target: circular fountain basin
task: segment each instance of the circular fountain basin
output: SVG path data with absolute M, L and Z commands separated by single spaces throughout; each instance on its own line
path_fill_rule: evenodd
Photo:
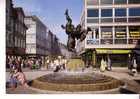
M 117 88 L 123 84 L 120 80 L 114 79 L 114 78 L 99 74 L 95 73 L 51 73 L 46 75 L 45 75 L 34 80 L 33 81 L 31 85 L 33 87 L 39 89 L 53 91 L 63 91 L 74 92 L 78 92 L 95 91 L 101 91 L 113 89 Z

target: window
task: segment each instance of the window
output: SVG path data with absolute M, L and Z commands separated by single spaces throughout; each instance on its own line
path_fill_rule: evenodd
M 127 4 L 127 0 L 114 0 L 114 4 Z
M 126 9 L 122 8 L 120 9 L 115 9 L 115 16 L 120 17 L 126 16 Z
M 102 9 L 101 12 L 101 17 L 112 17 L 112 9 Z
M 129 11 L 129 16 L 140 16 L 140 8 L 130 8 Z
M 98 41 L 99 38 L 98 27 L 90 27 L 92 28 L 96 31 L 94 32 L 89 32 L 87 36 L 87 41 L 86 41 L 88 45 L 91 44 L 91 45 L 95 44 L 93 45 L 99 44 L 99 39 Z
M 129 0 L 129 2 L 128 0 L 129 4 L 136 4 L 140 3 L 140 0 Z
M 101 27 L 101 37 L 104 38 L 112 38 L 112 27 Z
M 140 44 L 140 39 L 139 41 L 140 37 L 140 26 L 130 26 L 129 29 L 129 36 L 130 40 L 129 38 L 129 44 Z
M 129 22 L 140 22 L 140 18 L 129 18 Z
M 127 35 L 126 31 L 126 27 L 115 27 L 115 36 L 116 40 L 115 38 L 115 44 L 127 44 L 127 38 L 126 40 Z
M 101 0 L 101 4 L 113 4 L 113 0 Z
M 15 47 L 19 46 L 18 45 L 18 41 L 16 36 L 15 38 Z
M 99 4 L 99 0 L 87 0 L 87 5 L 98 5 Z
M 115 38 L 126 38 L 127 33 L 126 32 L 126 27 L 115 27 Z
M 115 18 L 115 22 L 127 22 L 127 18 Z
M 111 18 L 102 18 L 101 21 L 102 23 L 106 23 L 113 22 L 113 19 Z
M 140 26 L 130 26 L 129 29 L 129 34 L 130 38 L 140 38 Z
M 87 23 L 99 23 L 99 19 L 97 18 L 93 18 L 95 19 L 87 19 Z
M 87 12 L 87 16 L 90 17 L 98 17 L 99 15 L 99 10 L 97 9 L 88 9 Z
M 27 35 L 26 36 L 26 43 L 35 43 L 36 41 L 36 35 L 30 34 L 32 35 L 29 34 Z

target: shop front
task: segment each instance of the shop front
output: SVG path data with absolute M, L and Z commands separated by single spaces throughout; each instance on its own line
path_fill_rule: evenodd
M 111 65 L 114 67 L 126 67 L 130 64 L 128 64 L 129 58 L 133 56 L 133 51 L 128 49 L 89 49 L 85 51 L 86 52 L 82 54 L 83 59 L 85 63 L 85 66 L 90 66 L 90 65 L 94 67 L 92 68 L 99 68 L 101 63 L 101 60 L 104 59 L 106 61 L 111 60 Z

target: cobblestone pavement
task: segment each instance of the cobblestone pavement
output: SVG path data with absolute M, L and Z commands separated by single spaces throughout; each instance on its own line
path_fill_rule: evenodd
M 126 90 L 121 91 L 121 92 L 117 89 L 109 91 L 97 92 L 76 92 L 74 93 L 81 94 L 91 94 L 98 93 L 96 94 L 100 93 L 111 94 L 128 93 L 136 93 L 134 92 L 140 93 L 140 74 L 139 74 L 135 77 L 132 76 L 128 74 L 128 69 L 126 68 L 120 68 L 116 67 L 115 69 L 114 67 L 112 71 L 107 71 L 103 72 L 103 73 L 98 70 L 94 70 L 94 72 L 102 74 L 109 76 L 111 76 L 120 80 L 124 81 L 126 84 L 125 88 L 124 89 Z M 59 92 L 49 91 L 45 91 L 29 87 L 30 88 L 26 88 L 19 86 L 17 87 L 19 88 L 13 89 L 15 90 L 8 88 L 6 89 L 6 93 L 9 94 L 55 94 L 53 93 L 58 94 L 74 94 L 71 92 Z M 52 72 L 53 71 L 39 70 L 40 71 L 34 70 L 36 71 L 26 71 L 24 72 L 26 76 L 27 80 L 32 80 L 36 78 Z M 9 72 L 6 72 L 6 81 L 8 81 L 9 77 Z M 91 72 L 91 70 L 85 70 L 85 72 Z

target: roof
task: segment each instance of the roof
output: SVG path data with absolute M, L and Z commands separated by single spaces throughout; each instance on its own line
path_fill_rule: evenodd
M 40 22 L 43 26 L 47 28 L 45 24 L 35 15 L 30 15 L 32 16 L 25 16 L 25 18 L 31 18 L 35 21 L 36 21 Z
M 21 12 L 25 18 L 25 15 L 23 9 L 20 7 L 16 7 L 13 9 L 17 12 L 15 13 L 20 12 Z

